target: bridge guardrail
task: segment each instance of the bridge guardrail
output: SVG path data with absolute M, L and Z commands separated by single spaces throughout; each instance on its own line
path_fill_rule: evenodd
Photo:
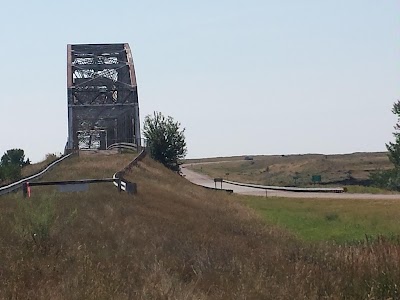
M 115 186 L 119 187 L 119 189 L 127 192 L 132 194 L 136 194 L 137 192 L 137 187 L 136 183 L 134 183 L 130 182 L 123 177 L 129 170 L 145 157 L 147 153 L 145 147 L 141 147 L 141 152 L 126 166 L 121 170 L 113 175 L 114 182 L 113 182 Z M 117 143 L 119 144 L 114 144 L 109 147 L 113 146 L 113 148 L 126 149 L 132 150 L 133 147 L 137 147 L 137 145 L 126 143 Z
M 117 149 L 121 149 L 137 151 L 138 148 L 136 144 L 128 143 L 116 143 L 107 147 L 107 150 Z
M 68 154 L 63 156 L 56 160 L 50 164 L 44 169 L 35 174 L 28 176 L 10 184 L 0 188 L 0 196 L 3 195 L 7 194 L 21 188 L 24 183 L 38 178 L 45 174 L 48 171 L 52 168 L 59 163 L 72 155 L 74 153 L 70 153 Z
M 255 188 L 267 190 L 287 191 L 290 192 L 302 192 L 327 193 L 341 193 L 345 192 L 344 188 L 307 188 L 287 187 L 271 186 L 267 186 L 252 184 L 236 182 L 222 179 L 222 182 L 229 184 L 240 186 Z
M 231 189 L 224 189 L 213 187 L 212 187 L 197 185 L 202 187 L 204 188 L 216 191 L 223 191 L 228 193 L 231 194 L 233 193 L 233 190 Z
M 125 167 L 120 171 L 115 173 L 111 179 L 92 179 L 73 181 L 46 182 L 38 183 L 30 183 L 31 186 L 50 185 L 59 185 L 87 183 L 100 182 L 113 182 L 113 184 L 121 190 L 125 191 L 130 194 L 136 194 L 137 190 L 137 185 L 123 178 L 124 174 L 128 171 L 146 156 L 146 150 L 143 146 L 141 152 Z M 0 196 L 7 194 L 23 187 L 28 182 L 39 178 L 56 165 L 67 158 L 75 153 L 72 152 L 63 156 L 58 159 L 50 164 L 44 169 L 35 174 L 29 176 L 5 186 L 0 188 Z M 135 150 L 136 152 L 137 147 L 135 144 L 125 143 L 120 143 L 112 145 L 114 149 L 118 148 L 123 149 Z

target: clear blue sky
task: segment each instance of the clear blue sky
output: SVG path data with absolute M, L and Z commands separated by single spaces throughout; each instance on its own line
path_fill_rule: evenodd
M 0 22 L 1 54 L 0 93 L 0 155 L 8 149 L 19 147 L 34 161 L 42 160 L 46 153 L 62 152 L 67 139 L 66 60 L 66 44 L 71 43 L 96 43 L 129 42 L 133 53 L 138 84 L 141 119 L 154 111 L 159 111 L 180 121 L 185 128 L 188 147 L 188 157 L 202 157 L 252 154 L 325 153 L 345 153 L 359 151 L 384 151 L 385 143 L 392 139 L 391 135 L 396 118 L 391 112 L 391 106 L 400 96 L 400 2 L 396 0 L 332 0 L 322 1 L 312 0 L 270 1 L 266 0 L 194 1 L 8 1 L 2 4 Z

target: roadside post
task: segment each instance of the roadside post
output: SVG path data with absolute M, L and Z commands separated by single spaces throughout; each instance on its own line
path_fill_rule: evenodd
M 26 198 L 27 196 L 28 189 L 27 188 L 28 182 L 23 183 L 23 187 L 22 185 L 23 191 L 23 197 Z
M 122 182 L 120 178 L 118 180 L 118 191 L 121 192 L 122 190 L 122 183 L 120 182 Z
M 23 196 L 24 198 L 28 197 L 29 199 L 31 196 L 31 188 L 29 182 L 25 182 L 22 184 Z
M 222 186 L 223 178 L 214 178 L 215 187 L 216 189 L 217 183 L 218 182 L 222 183 L 221 184 L 221 188 L 222 190 Z

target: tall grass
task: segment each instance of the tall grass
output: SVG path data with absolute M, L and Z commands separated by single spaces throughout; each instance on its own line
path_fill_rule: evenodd
M 33 240 L 44 240 L 50 238 L 50 230 L 55 220 L 55 216 L 54 209 L 55 203 L 53 199 L 47 195 L 42 196 L 44 197 L 38 199 L 20 200 L 19 199 L 17 209 L 14 214 L 15 222 L 14 226 L 17 233 L 21 235 L 22 238 L 33 238 Z
M 400 281 L 399 265 L 400 261 L 398 242 L 381 239 L 345 246 L 304 243 L 286 231 L 273 225 L 266 226 L 253 210 L 244 206 L 232 195 L 227 195 L 197 187 L 147 158 L 126 177 L 138 183 L 138 194 L 134 197 L 116 191 L 111 184 L 101 184 L 91 187 L 87 193 L 54 194 L 51 188 L 36 188 L 30 200 L 22 200 L 18 194 L 1 198 L 0 233 L 0 298 L 7 299 L 233 299 L 362 299 L 396 298 L 398 291 L 395 283 Z M 45 179 L 52 179 L 70 176 L 69 170 L 78 170 L 93 177 L 102 169 L 101 174 L 118 170 L 114 168 L 126 161 L 126 157 L 116 155 L 112 161 L 108 158 L 82 162 L 81 158 L 74 158 L 67 163 L 63 163 Z M 49 231 L 49 245 L 46 251 L 41 251 L 25 236 L 17 233 L 15 229 L 27 220 L 42 220 L 29 212 L 37 210 L 44 214 Z M 21 208 L 22 201 L 29 201 L 33 204 L 44 202 L 41 209 L 28 207 L 21 218 L 15 216 Z M 53 199 L 53 204 L 45 204 L 48 199 Z M 36 231 L 30 227 L 27 232 Z

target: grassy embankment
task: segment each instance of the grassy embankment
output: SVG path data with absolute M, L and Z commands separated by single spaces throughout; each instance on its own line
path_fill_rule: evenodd
M 2 197 L 0 203 L 0 267 L 0 298 L 7 299 L 247 299 L 338 299 L 397 298 L 399 292 L 400 244 L 382 239 L 374 242 L 355 245 L 316 244 L 303 242 L 285 230 L 270 224 L 266 225 L 251 209 L 241 204 L 236 196 L 197 187 L 147 158 L 126 177 L 138 183 L 138 194 L 134 197 L 118 192 L 108 184 L 93 185 L 87 193 L 57 193 L 53 188 L 33 187 L 31 199 L 22 199 L 20 193 Z M 117 155 L 112 157 L 75 157 L 51 171 L 44 180 L 111 177 L 112 173 L 122 168 L 130 159 L 130 155 Z
M 47 166 L 58 158 L 55 154 L 47 154 L 44 160 L 40 162 L 28 165 L 23 167 L 21 173 L 22 177 L 26 177 L 30 175 L 34 174 L 42 170 Z
M 322 183 L 332 183 L 345 180 L 352 178 L 353 181 L 367 180 L 371 171 L 391 168 L 391 164 L 389 161 L 386 153 L 352 153 L 354 154 L 332 155 L 311 154 L 301 155 L 288 155 L 282 156 L 276 155 L 252 156 L 253 160 L 244 160 L 244 157 L 219 158 L 199 160 L 188 160 L 189 168 L 213 177 L 222 177 L 231 180 L 243 182 L 267 185 L 294 186 L 309 186 L 312 184 L 311 179 L 312 175 L 321 175 L 322 179 Z M 380 189 L 356 186 L 348 186 L 349 192 L 357 192 L 378 193 L 387 192 Z

